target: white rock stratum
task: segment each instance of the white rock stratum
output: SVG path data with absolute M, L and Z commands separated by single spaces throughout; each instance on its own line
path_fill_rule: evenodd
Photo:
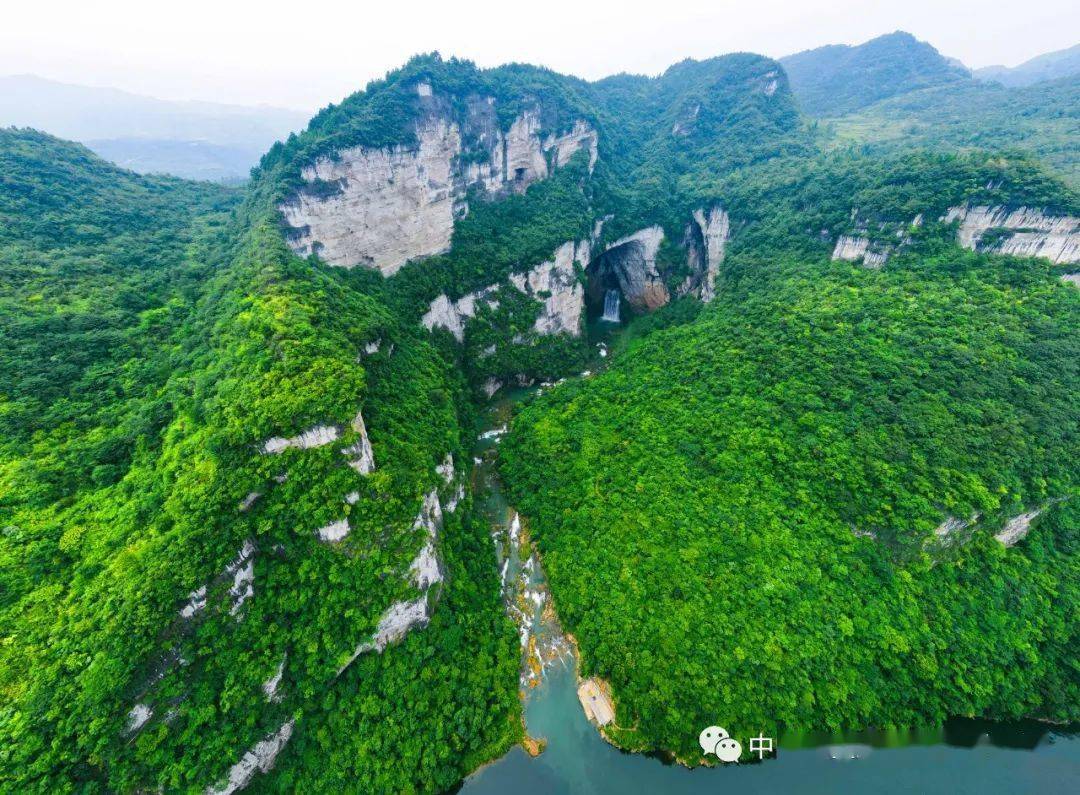
M 879 269 L 886 263 L 888 256 L 888 250 L 872 250 L 870 241 L 866 237 L 842 235 L 838 239 L 831 258 L 833 261 L 840 260 L 855 262 L 861 262 L 866 268 Z
M 552 169 L 566 164 L 576 151 L 588 148 L 591 168 L 597 157 L 597 133 L 588 123 L 579 119 L 568 133 L 543 137 L 539 111 L 528 109 L 518 116 L 505 134 L 496 128 L 492 100 L 471 103 L 486 114 L 479 137 L 487 156 L 480 162 L 462 163 L 462 133 L 457 123 L 439 116 L 429 116 L 416 123 L 416 146 L 380 148 L 359 146 L 341 150 L 332 157 L 321 157 L 300 172 L 306 186 L 278 207 L 290 229 L 288 243 L 299 256 L 316 254 L 329 264 L 344 267 L 374 267 L 389 277 L 409 260 L 449 250 L 455 219 L 467 212 L 466 194 L 471 184 L 480 185 L 488 194 L 523 190 L 528 184 L 547 177 Z
M 444 294 L 439 296 L 430 303 L 428 312 L 420 320 L 429 331 L 440 327 L 449 330 L 460 343 L 464 340 L 465 324 L 467 320 L 475 316 L 481 305 L 497 309 L 498 301 L 494 297 L 498 291 L 498 285 L 493 285 L 475 292 L 469 293 L 454 301 Z
M 623 295 L 630 304 L 639 309 L 654 310 L 668 303 L 670 295 L 657 269 L 656 258 L 660 245 L 664 238 L 663 227 L 652 226 L 637 231 L 610 244 L 606 247 L 599 263 L 599 276 L 602 281 L 609 273 L 613 274 Z
M 359 655 L 372 651 L 382 652 L 390 645 L 402 639 L 413 628 L 425 626 L 428 622 L 438 594 L 432 592 L 433 588 L 443 582 L 444 577 L 437 553 L 438 536 L 442 526 L 442 510 L 437 490 L 432 490 L 425 496 L 413 526 L 415 530 L 424 529 L 426 537 L 424 544 L 408 568 L 410 581 L 420 592 L 416 598 L 393 603 L 384 611 L 372 636 L 358 645 L 355 651 L 338 671 L 339 676 Z
M 578 277 L 575 262 L 584 271 L 589 262 L 591 248 L 588 241 L 567 241 L 556 250 L 552 260 L 543 262 L 524 274 L 512 274 L 509 279 L 517 289 L 540 301 L 543 307 L 534 324 L 535 331 L 541 335 L 550 335 L 564 333 L 574 336 L 580 336 L 584 304 L 584 288 Z
M 1010 209 L 1004 207 L 972 206 L 951 207 L 943 219 L 946 223 L 959 221 L 958 242 L 962 246 L 973 250 L 980 246 L 983 236 L 990 230 L 1006 230 L 1011 233 L 1004 236 L 989 249 L 997 253 L 1025 256 L 1045 257 L 1056 263 L 1069 263 L 1080 262 L 1080 218 L 1072 216 L 1053 216 L 1036 209 L 1025 207 Z
M 591 247 L 588 241 L 568 241 L 557 248 L 550 260 L 544 261 L 526 272 L 511 274 L 508 279 L 514 288 L 540 302 L 543 306 L 534 324 L 534 330 L 541 335 L 565 334 L 580 336 L 584 304 L 584 289 L 578 277 L 576 264 L 583 270 L 588 265 Z M 497 308 L 500 285 L 494 284 L 452 300 L 444 294 L 431 301 L 428 310 L 420 321 L 429 331 L 439 327 L 450 331 L 460 343 L 464 340 L 466 322 L 477 314 L 481 307 Z
M 702 209 L 695 210 L 692 215 L 704 242 L 704 258 L 705 276 L 700 289 L 700 299 L 705 303 L 712 301 L 715 296 L 715 282 L 719 267 L 724 258 L 726 245 L 730 238 L 730 220 L 727 212 L 718 206 L 714 206 L 707 213 Z
M 277 756 L 286 745 L 291 737 L 295 721 L 290 718 L 278 730 L 257 743 L 235 764 L 229 770 L 226 781 L 220 786 L 211 786 L 206 788 L 205 795 L 229 795 L 247 786 L 257 772 L 267 773 L 272 767 Z

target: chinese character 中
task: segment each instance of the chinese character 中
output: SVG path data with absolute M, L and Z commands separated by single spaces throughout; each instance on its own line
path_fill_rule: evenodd
M 757 752 L 759 756 L 760 761 L 766 753 L 772 753 L 774 749 L 773 738 L 769 737 L 765 737 L 759 734 L 759 737 L 751 738 L 749 749 L 751 753 Z

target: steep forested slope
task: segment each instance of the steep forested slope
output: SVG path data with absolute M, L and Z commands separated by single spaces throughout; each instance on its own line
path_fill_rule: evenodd
M 1080 682 L 1075 666 L 1080 592 L 1076 463 L 1080 294 L 1035 263 L 1017 263 L 950 251 L 875 273 L 844 265 L 823 268 L 790 263 L 763 288 L 724 295 L 692 325 L 655 333 L 622 354 L 609 371 L 587 382 L 561 387 L 520 415 L 503 450 L 505 475 L 541 549 L 561 617 L 581 643 L 585 670 L 610 680 L 619 706 L 617 740 L 630 747 L 673 749 L 686 760 L 700 756 L 689 727 L 719 722 L 735 733 L 778 727 L 915 725 L 955 715 L 1078 717 Z M 1044 509 L 1028 539 L 1008 550 L 992 536 L 1011 516 Z M 978 530 L 944 540 L 933 531 L 949 517 L 979 517 Z
M 691 727 L 720 722 L 727 728 L 915 725 L 957 714 L 1077 719 L 1080 682 L 1075 666 L 1080 590 L 1077 500 L 1080 294 L 1044 262 L 961 252 L 945 223 L 896 223 L 920 213 L 931 220 L 958 197 L 993 202 L 985 190 L 1015 191 L 1015 199 L 1076 212 L 1076 198 L 1023 162 L 919 156 L 890 161 L 834 156 L 809 168 L 786 162 L 710 184 L 743 225 L 732 240 L 714 303 L 689 324 L 655 332 L 633 343 L 600 376 L 555 388 L 521 413 L 502 449 L 504 476 L 539 545 L 562 619 L 579 640 L 585 671 L 610 680 L 620 712 L 611 736 L 630 748 L 670 748 L 687 760 L 700 758 Z M 829 244 L 805 233 L 820 226 L 842 230 L 845 216 L 871 234 L 908 237 L 880 271 L 826 260 Z
M 87 480 L 96 465 L 98 481 L 112 482 L 130 454 L 115 431 L 127 422 L 154 424 L 151 415 L 138 416 L 137 404 L 168 376 L 168 352 L 161 350 L 164 340 L 188 315 L 195 287 L 210 271 L 199 259 L 199 230 L 222 224 L 221 214 L 237 197 L 217 187 L 166 179 L 142 179 L 104 163 L 87 150 L 33 131 L 0 130 L 0 265 L 4 277 L 0 286 L 0 308 L 6 319 L 3 329 L 4 356 L 0 359 L 1 443 L 10 451 L 25 451 L 36 435 L 42 444 L 61 427 L 60 438 L 73 443 L 72 433 L 86 434 L 85 445 L 100 448 L 101 455 L 85 449 L 54 474 L 75 485 Z
M 453 512 L 461 475 L 435 466 L 461 459 L 459 386 L 430 346 L 378 302 L 288 252 L 271 210 L 257 191 L 225 228 L 193 235 L 194 211 L 219 197 L 218 189 L 142 179 L 106 166 L 81 149 L 33 134 L 4 134 L 7 217 L 18 236 L 5 250 L 5 285 L 22 287 L 5 298 L 14 333 L 5 337 L 5 420 L 12 428 L 3 445 L 0 563 L 2 781 L 7 788 L 38 791 L 180 789 L 244 783 L 258 768 L 244 754 L 267 766 L 295 732 L 303 741 L 285 769 L 310 779 L 326 757 L 322 712 L 343 697 L 336 719 L 372 714 L 362 695 L 432 730 L 427 743 L 409 744 L 401 720 L 383 719 L 360 739 L 332 743 L 360 768 L 321 769 L 326 784 L 365 781 L 390 790 L 443 788 L 518 736 L 515 638 L 494 593 L 494 568 L 475 547 L 475 533 Z M 430 619 L 432 634 L 408 648 L 392 644 Z M 23 375 L 64 365 L 70 383 Z M 357 757 L 355 742 L 398 752 Z M 50 327 L 60 332 L 41 350 Z

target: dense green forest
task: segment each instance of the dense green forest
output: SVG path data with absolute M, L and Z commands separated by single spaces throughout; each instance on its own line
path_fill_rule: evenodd
M 0 129 L 0 791 L 41 792 L 194 792 L 223 787 L 244 755 L 275 744 L 272 771 L 253 780 L 261 791 L 442 792 L 522 739 L 519 638 L 505 612 L 490 530 L 467 491 L 483 383 L 556 379 L 593 366 L 590 337 L 535 332 L 541 302 L 510 285 L 567 241 L 604 246 L 654 224 L 665 231 L 654 265 L 672 297 L 687 277 L 693 212 L 722 206 L 732 226 L 713 304 L 686 297 L 629 325 L 603 374 L 565 383 L 530 404 L 514 421 L 500 468 L 543 553 L 559 613 L 580 642 L 583 671 L 610 679 L 620 708 L 614 739 L 630 749 L 665 748 L 696 762 L 685 725 L 722 716 L 736 729 L 910 724 L 960 714 L 1078 718 L 1077 419 L 1080 295 L 1047 263 L 960 251 L 944 211 L 968 201 L 1078 214 L 1080 199 L 1038 157 L 1069 172 L 1070 113 L 1049 110 L 1065 83 L 1029 90 L 1031 138 L 988 132 L 971 148 L 959 122 L 919 133 L 920 151 L 858 128 L 864 115 L 808 121 L 779 62 L 749 53 L 678 63 L 656 78 L 620 75 L 591 83 L 520 63 L 489 70 L 434 54 L 421 56 L 314 117 L 307 131 L 272 147 L 244 190 L 126 173 L 75 145 L 33 131 Z M 598 160 L 582 150 L 524 189 L 469 195 L 455 216 L 449 251 L 409 262 L 391 277 L 294 255 L 279 207 L 304 185 L 302 170 L 349 147 L 413 146 L 426 113 L 466 125 L 478 97 L 491 98 L 500 133 L 533 108 L 546 138 L 586 121 L 597 132 Z M 902 97 L 875 104 L 892 73 L 860 72 L 843 109 L 864 113 L 966 89 L 939 70 L 920 47 Z M 430 303 L 494 286 L 501 299 L 467 321 L 462 340 L 419 324 Z M 890 252 L 882 271 L 829 260 L 838 235 L 861 234 Z M 1044 508 L 1024 542 L 1005 550 L 992 535 L 1011 515 Z M 943 544 L 933 530 L 948 516 L 981 521 Z M 459 161 L 482 156 L 482 142 L 464 137 Z M 384 631 L 411 609 L 404 632 Z
M 283 771 L 305 770 L 326 731 L 313 728 L 338 698 L 357 708 L 363 693 L 386 704 L 412 703 L 411 720 L 438 722 L 440 742 L 406 747 L 404 754 L 367 756 L 362 777 L 388 790 L 441 789 L 518 737 L 515 636 L 492 592 L 496 573 L 475 550 L 471 525 L 447 514 L 445 562 L 455 581 L 431 595 L 435 618 L 419 645 L 393 649 L 377 663 L 379 678 L 338 673 L 390 604 L 416 594 L 405 572 L 425 540 L 415 520 L 423 494 L 442 483 L 434 468 L 447 453 L 461 455 L 461 385 L 414 328 L 401 326 L 380 302 L 346 286 L 339 274 L 301 261 L 287 251 L 276 222 L 255 196 L 224 219 L 233 197 L 217 188 L 137 177 L 105 165 L 81 148 L 32 133 L 9 132 L 0 139 L 5 172 L 5 229 L 20 230 L 4 250 L 5 291 L 4 420 L 0 554 L 0 684 L 1 788 L 27 791 L 191 789 L 214 783 L 251 747 L 292 718 L 302 740 Z M 267 437 L 293 435 L 323 422 L 347 428 L 339 444 L 266 456 L 259 449 Z M 366 477 L 346 465 L 338 448 L 351 443 L 349 422 L 362 407 L 377 467 Z M 371 749 L 398 744 L 406 727 L 382 719 L 364 736 Z M 318 541 L 315 531 L 345 515 L 351 531 L 338 545 Z M 129 712 L 137 702 L 152 711 L 135 735 Z M 269 701 L 262 687 L 278 668 L 281 697 Z M 186 618 L 181 611 L 203 583 L 203 606 Z M 375 339 L 383 346 L 359 364 L 357 354 Z M 246 547 L 251 592 L 236 561 Z M 326 769 L 320 775 L 351 781 L 357 772 Z
M 1080 674 L 1075 665 L 1080 569 L 1077 564 L 1077 420 L 1080 295 L 1041 263 L 1013 261 L 931 246 L 878 273 L 847 264 L 809 265 L 790 259 L 751 279 L 730 280 L 721 296 L 691 324 L 654 332 L 636 341 L 599 377 L 561 386 L 522 411 L 502 449 L 504 475 L 540 546 L 562 620 L 580 641 L 584 671 L 610 680 L 619 709 L 615 740 L 631 748 L 670 748 L 687 760 L 701 753 L 687 727 L 721 721 L 730 730 L 924 724 L 952 715 L 1078 717 Z M 1037 506 L 1047 509 L 1023 544 L 1007 550 L 991 535 L 1005 519 Z M 963 517 L 984 517 L 970 539 L 949 547 L 933 531 L 948 516 Z

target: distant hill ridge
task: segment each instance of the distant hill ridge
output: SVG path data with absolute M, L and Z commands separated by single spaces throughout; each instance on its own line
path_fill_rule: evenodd
M 1069 48 L 1040 55 L 1012 68 L 999 65 L 988 66 L 973 71 L 973 76 L 980 80 L 997 82 L 1010 87 L 1021 87 L 1040 82 L 1072 76 L 1080 73 L 1080 43 Z
M 104 157 L 140 173 L 160 172 L 193 179 L 232 180 L 243 178 L 273 142 L 305 127 L 308 116 L 306 112 L 267 106 L 247 106 L 195 101 L 168 101 L 115 89 L 68 84 L 30 75 L 0 76 L 0 126 L 30 127 L 85 144 Z
M 918 40 L 909 33 L 899 31 L 870 40 L 857 46 L 830 45 L 784 57 L 779 60 L 788 74 L 790 83 L 804 113 L 813 116 L 836 116 L 855 111 L 886 98 L 937 85 L 971 79 L 969 70 L 942 55 L 932 45 Z

